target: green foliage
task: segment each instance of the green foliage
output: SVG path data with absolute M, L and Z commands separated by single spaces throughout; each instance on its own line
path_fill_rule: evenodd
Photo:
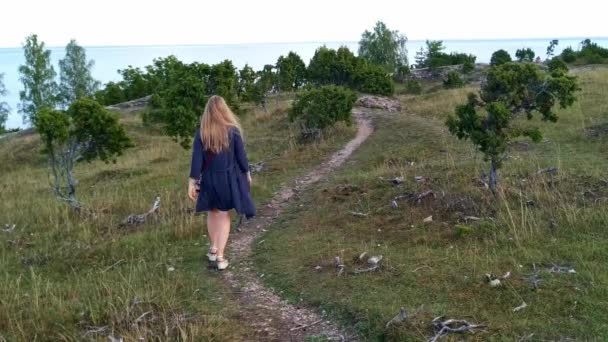
M 360 41 L 358 55 L 370 63 L 384 67 L 387 72 L 395 72 L 399 67 L 408 66 L 407 51 L 406 47 L 407 37 L 397 31 L 392 31 L 382 22 L 378 20 L 372 32 L 367 30 L 363 33 Z
M 462 53 L 457 53 L 453 52 L 449 54 L 442 52 L 446 49 L 442 41 L 434 41 L 426 40 L 426 49 L 422 48 L 416 55 L 416 68 L 429 68 L 433 70 L 445 66 L 465 64 L 468 64 L 467 69 L 476 62 L 476 56 Z
M 462 66 L 461 70 L 463 74 L 469 74 L 475 70 L 475 60 L 467 59 L 467 61 L 466 59 L 462 65 Z
M 460 88 L 464 86 L 465 84 L 464 80 L 461 78 L 460 74 L 456 71 L 449 71 L 445 79 L 443 80 L 443 84 L 444 88 L 450 89 L 453 88 Z
M 45 50 L 45 46 L 44 42 L 39 42 L 36 34 L 27 37 L 23 47 L 25 60 L 25 64 L 19 67 L 20 79 L 24 86 L 24 90 L 20 91 L 20 101 L 19 110 L 23 115 L 24 122 L 30 122 L 35 124 L 37 114 L 43 107 L 54 108 L 57 103 L 57 86 L 55 82 L 56 73 L 51 63 L 50 56 L 50 50 Z
M 384 68 L 370 64 L 359 68 L 354 78 L 354 88 L 359 91 L 364 93 L 391 96 L 394 92 L 394 84 L 392 80 L 386 72 Z
M 252 97 L 252 101 L 257 104 L 262 104 L 266 110 L 267 94 L 272 91 L 276 87 L 277 83 L 277 76 L 273 69 L 274 67 L 271 65 L 265 65 L 263 69 L 257 72 L 257 78 L 254 87 Z
M 357 97 L 355 93 L 347 88 L 331 85 L 327 85 L 309 89 L 297 94 L 293 105 L 289 113 L 289 117 L 292 122 L 299 121 L 303 129 L 324 129 L 331 126 L 340 121 L 350 124 L 352 121 L 352 109 Z
M 555 40 L 551 40 L 547 48 L 546 53 L 546 58 L 549 59 L 553 58 L 555 50 L 555 49 L 559 44 L 559 40 L 553 39 Z
M 206 86 L 208 95 L 221 95 L 231 107 L 234 111 L 238 109 L 238 87 L 239 79 L 236 67 L 233 64 L 230 60 L 225 60 L 222 62 L 211 66 L 208 81 Z
M 533 62 L 535 57 L 535 52 L 530 48 L 526 48 L 524 49 L 518 49 L 515 54 L 515 55 L 519 62 Z
M 560 56 L 566 63 L 574 63 L 579 65 L 592 64 L 608 64 L 608 48 L 601 47 L 597 43 L 593 42 L 589 39 L 586 39 L 581 42 L 581 47 L 579 51 L 575 51 L 570 47 L 563 50 Z
M 287 56 L 280 56 L 277 61 L 276 66 L 278 78 L 278 82 L 279 90 L 284 91 L 293 91 L 299 89 L 304 83 L 306 79 L 306 65 L 298 54 L 290 51 Z
M 406 93 L 411 94 L 418 95 L 422 93 L 422 87 L 421 83 L 417 80 L 408 80 L 405 84 L 405 91 Z
M 245 102 L 249 102 L 253 101 L 255 90 L 255 84 L 257 76 L 255 71 L 247 63 L 239 72 L 239 77 L 237 93 L 240 100 Z
M 186 64 L 171 56 L 167 58 L 155 61 L 154 73 L 163 76 L 158 78 L 159 85 L 152 95 L 151 102 L 151 109 L 143 115 L 144 123 L 161 123 L 166 134 L 186 148 L 190 145 L 192 134 L 204 109 L 208 96 L 206 81 L 211 73 L 208 65 L 198 63 Z
M 62 104 L 66 107 L 77 99 L 85 97 L 92 97 L 99 87 L 100 82 L 92 78 L 91 71 L 94 65 L 94 60 L 87 61 L 85 49 L 77 44 L 75 40 L 71 40 L 66 47 L 66 54 L 64 58 L 59 61 L 60 73 L 59 96 Z
M 122 88 L 120 83 L 108 82 L 104 89 L 99 90 L 95 93 L 94 97 L 100 104 L 107 105 L 111 105 L 127 101 L 124 90 Z
M 490 65 L 494 66 L 504 64 L 512 61 L 512 59 L 510 55 L 506 50 L 501 49 L 494 52 L 491 57 Z
M 124 150 L 132 146 L 131 142 L 122 126 L 120 125 L 118 116 L 108 111 L 99 103 L 89 98 L 81 98 L 74 101 L 66 111 L 61 111 L 46 107 L 40 110 L 36 122 L 36 127 L 45 147 L 44 151 L 49 158 L 55 194 L 61 199 L 77 209 L 82 208 L 76 197 L 76 188 L 77 182 L 73 174 L 75 163 L 79 161 L 91 161 L 99 159 L 106 162 L 113 161 L 122 154 Z
M 446 123 L 451 133 L 455 135 L 460 139 L 469 140 L 484 154 L 485 159 L 491 161 L 490 180 L 490 187 L 494 192 L 496 188 L 497 171 L 504 159 L 508 144 L 511 139 L 522 136 L 530 137 L 534 142 L 541 141 L 542 135 L 539 129 L 534 127 L 514 127 L 511 122 L 520 113 L 524 113 L 528 119 L 532 119 L 534 113 L 539 113 L 544 121 L 556 122 L 557 116 L 553 109 L 558 102 L 561 108 L 571 106 L 575 100 L 574 94 L 578 89 L 576 78 L 566 74 L 563 69 L 559 69 L 548 75 L 544 73 L 534 64 L 507 63 L 491 67 L 488 73 L 486 82 L 481 89 L 480 96 L 470 94 L 467 103 L 456 107 L 455 115 L 449 117 Z
M 160 76 L 154 74 L 155 67 L 157 69 L 156 63 L 165 59 L 161 58 L 155 60 L 153 65 L 147 67 L 147 72 L 129 65 L 126 69 L 119 70 L 118 72 L 122 77 L 122 81 L 120 81 L 120 85 L 123 90 L 125 100 L 128 101 L 144 97 L 149 95 L 153 92 L 155 85 L 154 76 Z
M 554 73 L 567 73 L 568 71 L 568 67 L 567 65 L 562 59 L 558 58 L 552 58 L 547 64 L 547 65 L 549 72 Z
M 5 101 L 0 101 L 0 134 L 7 132 L 6 131 L 5 124 L 8 118 L 8 114 L 10 113 L 10 108 L 8 105 Z M 3 73 L 0 73 L 0 97 L 5 96 L 7 93 L 5 86 L 3 81 L 4 75 Z
M 307 71 L 308 79 L 311 83 L 319 85 L 326 85 L 330 84 L 346 86 L 352 86 L 354 80 L 354 76 L 358 69 L 366 64 L 364 61 L 357 57 L 346 47 L 341 47 L 337 50 L 332 49 L 322 46 L 316 50 L 315 54 L 309 64 Z

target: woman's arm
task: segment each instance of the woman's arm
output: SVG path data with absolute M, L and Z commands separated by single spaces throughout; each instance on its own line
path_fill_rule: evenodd
M 202 172 L 202 168 L 204 164 L 205 156 L 200 135 L 200 131 L 198 128 L 195 132 L 193 147 L 191 166 L 189 182 L 188 189 L 188 195 L 191 200 L 196 200 L 199 185 L 197 183 L 200 178 Z
M 249 173 L 249 165 L 247 155 L 245 150 L 243 141 L 241 136 L 237 130 L 234 134 L 234 140 L 235 156 L 238 166 L 243 173 Z

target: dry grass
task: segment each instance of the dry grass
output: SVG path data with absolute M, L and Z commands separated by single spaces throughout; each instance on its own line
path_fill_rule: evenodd
M 514 150 L 501 172 L 502 187 L 499 199 L 494 199 L 476 180 L 488 167 L 473 147 L 450 136 L 443 123 L 456 104 L 464 100 L 467 89 L 440 91 L 420 96 L 403 96 L 404 113 L 394 115 L 375 115 L 377 131 L 354 156 L 353 164 L 338 173 L 316 191 L 303 197 L 277 226 L 264 236 L 265 243 L 256 249 L 256 261 L 268 284 L 285 293 L 290 299 L 315 304 L 342 317 L 345 324 L 354 325 L 366 340 L 427 340 L 433 333 L 430 322 L 433 317 L 443 315 L 489 325 L 487 331 L 465 336 L 473 340 L 557 340 L 570 338 L 576 340 L 605 340 L 608 334 L 605 322 L 608 317 L 608 274 L 606 270 L 608 237 L 606 232 L 608 191 L 606 151 L 608 136 L 588 136 L 586 129 L 607 122 L 608 68 L 578 72 L 583 89 L 575 107 L 560 111 L 559 123 L 551 124 L 533 121 L 546 132 L 544 143 Z M 334 256 L 340 256 L 351 270 L 355 266 L 352 259 L 365 251 L 372 255 L 383 255 L 383 269 L 374 273 L 338 277 L 331 263 Z M 437 196 L 418 204 L 399 202 L 399 209 L 390 208 L 394 196 L 432 189 Z M 513 274 L 501 287 L 492 288 L 483 281 L 486 273 L 502 274 L 509 271 Z M 406 323 L 386 329 L 385 324 L 399 312 L 402 305 L 412 314 Z M 557 274 L 546 269 L 553 263 L 574 267 L 576 274 Z M 378 179 L 403 176 L 406 182 L 398 187 Z M 559 167 L 558 175 L 537 174 L 538 169 Z M 541 282 L 537 290 L 528 279 L 536 270 Z M 512 310 L 525 301 L 529 306 L 520 312 Z M 352 216 L 351 211 L 366 213 L 367 217 Z M 466 216 L 480 217 L 479 221 L 465 221 Z M 415 182 L 414 176 L 424 176 L 425 182 Z M 424 218 L 433 215 L 433 222 L 423 223 Z
M 235 306 L 233 295 L 222 286 L 216 274 L 205 270 L 203 261 L 207 242 L 203 219 L 190 213 L 193 204 L 187 200 L 185 190 L 191 154 L 152 127 L 143 127 L 138 116 L 125 116 L 123 122 L 136 145 L 114 164 L 96 162 L 77 166 L 76 175 L 79 180 L 78 194 L 82 202 L 94 211 L 94 216 L 79 217 L 51 194 L 45 160 L 36 136 L 10 139 L 0 143 L 0 229 L 6 224 L 17 226 L 13 232 L 0 232 L 0 338 L 16 341 L 106 339 L 107 335 L 133 340 L 185 340 L 232 341 L 246 339 L 251 330 L 239 320 L 239 308 Z M 263 203 L 286 181 L 322 160 L 324 156 L 336 149 L 354 133 L 353 127 L 338 127 L 319 143 L 304 147 L 295 142 L 295 132 L 286 120 L 287 101 L 273 102 L 268 114 L 252 109 L 247 110 L 243 119 L 251 162 L 266 161 L 266 170 L 254 176 L 253 194 L 257 203 Z M 141 227 L 122 228 L 118 225 L 127 215 L 147 212 L 156 194 L 161 196 L 161 211 L 154 221 Z

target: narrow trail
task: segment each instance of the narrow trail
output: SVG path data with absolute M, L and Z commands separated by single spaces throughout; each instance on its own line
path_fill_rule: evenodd
M 356 337 L 345 331 L 312 308 L 290 304 L 283 300 L 271 289 L 265 287 L 261 279 L 252 269 L 250 258 L 253 243 L 263 230 L 272 224 L 290 204 L 290 200 L 298 193 L 307 190 L 312 185 L 327 177 L 330 173 L 343 164 L 351 155 L 373 132 L 371 121 L 363 108 L 356 108 L 352 111 L 357 123 L 358 130 L 356 136 L 343 148 L 335 153 L 323 163 L 279 190 L 269 203 L 258 210 L 258 216 L 244 224 L 242 232 L 233 234 L 230 244 L 231 256 L 234 261 L 232 270 L 224 271 L 223 278 L 235 294 L 240 307 L 241 318 L 245 324 L 255 327 L 255 335 L 250 339 L 265 341 L 303 341 L 310 336 L 323 336 L 329 340 L 342 341 L 357 341 Z

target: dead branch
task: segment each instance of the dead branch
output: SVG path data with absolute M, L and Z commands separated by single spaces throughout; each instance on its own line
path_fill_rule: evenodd
M 407 312 L 405 308 L 403 307 L 401 307 L 399 313 L 389 321 L 387 323 L 385 327 L 385 329 L 387 329 L 392 325 L 400 324 L 406 320 L 408 316 L 407 317 Z
M 309 324 L 303 325 L 301 325 L 297 327 L 291 328 L 290 331 L 294 331 L 307 328 L 311 326 L 315 325 L 323 321 L 324 320 L 320 319 L 318 320 L 313 322 Z
M 129 215 L 121 224 L 121 226 L 134 225 L 138 225 L 146 223 L 147 218 L 152 215 L 158 212 L 160 208 L 160 198 L 161 197 L 157 196 L 154 202 L 152 207 L 147 213 L 143 214 L 136 215 L 134 214 Z
M 389 182 L 395 185 L 398 185 L 403 183 L 404 181 L 404 177 L 387 178 L 381 177 L 380 176 L 380 180 L 383 181 Z
M 419 193 L 413 193 L 401 195 L 394 198 L 392 204 L 395 208 L 397 201 L 401 200 L 405 200 L 414 203 L 419 204 L 426 198 L 431 196 L 435 199 L 435 193 L 431 190 L 427 190 Z
M 16 224 L 13 224 L 13 225 L 9 227 L 9 224 L 5 224 L 5 228 L 1 230 L 3 231 L 1 232 L 7 233 L 11 233 L 15 230 L 16 226 Z
M 371 272 L 378 270 L 380 267 L 379 263 L 375 265 L 365 268 L 356 268 L 353 272 L 354 274 L 358 274 L 362 273 Z
M 527 306 L 528 305 L 524 302 L 522 302 L 522 304 L 514 308 L 513 307 L 513 312 L 517 312 L 526 308 Z
M 557 175 L 557 174 L 559 171 L 560 170 L 556 167 L 551 167 L 549 168 L 541 169 L 537 171 L 537 175 L 538 173 L 539 175 L 545 173 L 552 175 Z
M 262 172 L 265 167 L 265 162 L 261 161 L 260 162 L 249 164 L 249 168 L 251 173 L 254 174 Z
M 435 342 L 441 337 L 448 334 L 452 333 L 456 333 L 473 332 L 477 329 L 483 329 L 487 327 L 484 325 L 476 324 L 472 324 L 465 320 L 449 319 L 442 321 L 443 316 L 435 317 L 431 322 L 435 330 L 435 335 L 430 338 L 428 342 Z
M 354 216 L 363 218 L 368 217 L 369 214 L 368 213 L 364 213 L 352 211 L 349 213 Z

